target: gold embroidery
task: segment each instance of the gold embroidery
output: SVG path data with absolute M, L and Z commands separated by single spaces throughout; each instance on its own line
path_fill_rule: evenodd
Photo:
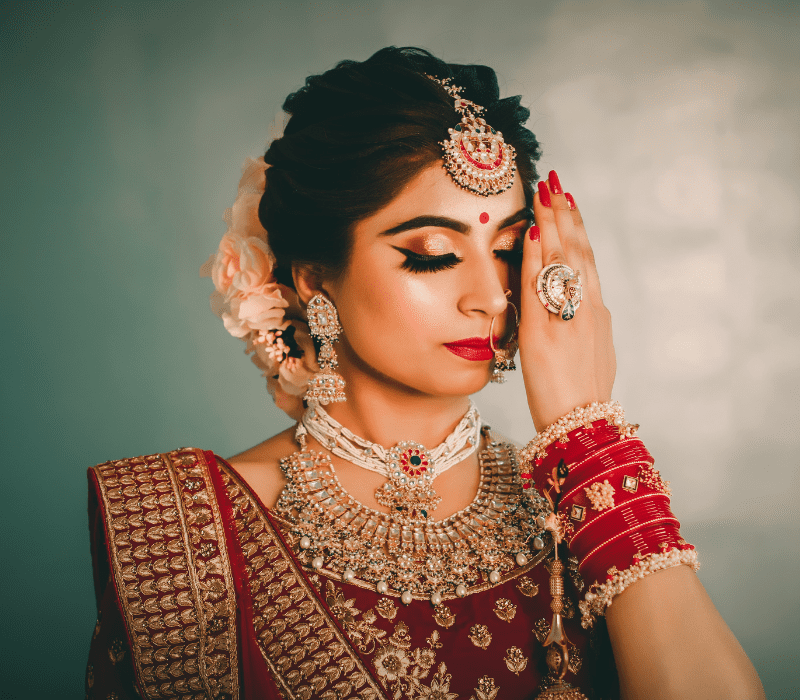
M 183 695 L 195 688 L 213 696 L 227 695 L 231 700 L 239 699 L 235 609 L 233 579 L 221 530 L 222 520 L 203 452 L 189 448 L 178 451 L 110 462 L 96 466 L 92 470 L 97 481 L 104 510 L 113 575 L 126 625 L 130 632 L 135 670 L 147 696 L 152 700 Z M 113 647 L 109 652 L 112 662 L 117 663 L 124 651 Z
M 543 644 L 547 637 L 549 633 L 549 625 L 546 619 L 541 618 L 534 623 L 533 632 L 536 637 L 537 641 L 541 644 Z
M 119 696 L 114 692 L 112 691 L 106 696 L 106 700 L 119 700 Z
M 475 694 L 471 696 L 469 700 L 496 700 L 499 691 L 499 687 L 496 687 L 494 679 L 487 676 L 484 676 L 478 680 L 478 686 L 475 690 Z
M 423 685 L 416 677 L 413 682 L 414 688 L 418 694 L 417 698 L 432 700 L 457 700 L 458 696 L 457 693 L 449 693 L 452 675 L 447 672 L 446 663 L 441 663 L 432 679 L 430 686 Z
M 125 657 L 125 647 L 123 643 L 120 639 L 116 639 L 111 644 L 108 651 L 109 658 L 114 666 Z
M 376 653 L 373 659 L 374 666 L 379 678 L 387 684 L 394 683 L 407 676 L 407 670 L 411 663 L 411 660 L 403 648 L 396 647 L 390 644 L 382 646 L 380 650 Z
M 533 597 L 537 595 L 539 590 L 538 585 L 529 577 L 525 576 L 520 578 L 516 586 L 519 591 L 526 597 Z
M 574 618 L 576 611 L 575 605 L 573 601 L 567 597 L 562 598 L 563 608 L 561 614 L 564 618 L 569 619 Z
M 286 698 L 333 700 L 374 700 L 385 697 L 346 638 L 333 622 L 280 539 L 275 535 L 273 527 L 242 482 L 222 465 L 221 472 L 228 496 L 232 504 L 236 535 L 244 555 L 253 607 L 253 625 L 262 655 L 276 680 L 280 691 Z M 364 653 L 371 653 L 387 632 L 374 626 L 378 616 L 370 609 L 363 614 L 355 607 L 355 599 L 346 599 L 342 591 L 328 580 L 324 595 L 327 604 L 350 638 Z M 321 588 L 322 581 L 317 577 L 314 584 Z
M 469 638 L 474 645 L 484 650 L 488 648 L 492 640 L 492 636 L 486 625 L 476 624 L 471 627 Z
M 378 678 L 392 693 L 392 698 L 428 697 L 420 694 L 425 692 L 426 686 L 419 685 L 419 680 L 426 677 L 435 663 L 435 650 L 442 647 L 438 631 L 434 630 L 426 640 L 428 646 L 411 650 L 412 642 L 406 623 L 400 622 L 395 625 L 393 633 L 378 649 L 373 657 L 373 664 Z
M 98 612 L 96 623 L 93 634 L 93 639 L 95 639 L 99 633 L 101 627 L 101 623 L 102 611 L 103 610 L 99 611 Z
M 450 610 L 447 606 L 440 604 L 434 610 L 433 616 L 436 623 L 441 626 L 447 628 L 451 627 L 454 624 L 456 617 Z
M 86 683 L 88 688 L 91 689 L 94 684 L 94 680 L 93 665 L 88 663 L 86 673 Z
M 512 604 L 508 599 L 502 598 L 497 600 L 493 611 L 499 619 L 509 622 L 516 616 L 516 605 Z
M 380 616 L 388 620 L 393 620 L 397 614 L 398 610 L 397 606 L 388 598 L 383 598 L 374 606 Z
M 440 634 L 437 630 L 433 630 L 430 636 L 426 639 L 426 643 L 428 644 L 431 649 L 435 649 L 442 648 L 443 644 L 439 642 Z
M 516 675 L 517 675 L 527 667 L 528 660 L 524 655 L 521 649 L 515 646 L 513 646 L 507 650 L 504 660 L 508 669 Z
M 354 607 L 355 601 L 355 597 L 346 601 L 341 590 L 337 591 L 332 581 L 327 580 L 327 589 L 326 602 L 332 613 L 342 624 L 346 630 L 351 630 L 355 624 L 355 616 L 359 615 L 360 611 Z

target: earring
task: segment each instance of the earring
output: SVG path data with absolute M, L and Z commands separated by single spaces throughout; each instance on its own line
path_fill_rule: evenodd
M 310 334 L 319 341 L 321 347 L 318 356 L 319 371 L 313 375 L 308 384 L 308 388 L 304 398 L 309 402 L 325 404 L 345 401 L 346 397 L 344 392 L 345 380 L 335 371 L 338 367 L 338 361 L 333 345 L 342 331 L 335 306 L 327 297 L 318 293 L 310 299 L 307 308 L 307 315 Z
M 493 317 L 490 326 L 489 341 L 491 349 L 495 354 L 490 381 L 496 383 L 505 383 L 505 377 L 503 372 L 516 370 L 516 365 L 514 361 L 514 357 L 518 349 L 517 336 L 517 331 L 519 324 L 519 315 L 516 307 L 510 300 L 506 305 L 513 307 L 515 314 L 515 328 L 505 348 L 499 349 L 494 347 L 493 340 L 493 327 L 496 317 Z M 506 296 L 510 296 L 510 290 L 506 290 Z

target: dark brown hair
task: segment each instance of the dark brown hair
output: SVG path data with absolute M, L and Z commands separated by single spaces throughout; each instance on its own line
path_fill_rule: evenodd
M 532 186 L 537 178 L 535 162 L 540 156 L 540 146 L 533 133 L 523 126 L 531 112 L 520 104 L 520 96 L 500 99 L 496 73 L 488 66 L 447 64 L 423 49 L 387 47 L 362 62 L 346 60 L 322 74 L 308 77 L 304 87 L 288 96 L 282 108 L 290 116 L 282 137 L 273 141 L 266 152 L 267 186 L 259 207 L 259 219 L 268 232 L 269 244 L 277 259 L 277 280 L 291 286 L 291 263 L 307 264 L 325 275 L 338 276 L 345 269 L 350 251 L 350 234 L 355 223 L 386 206 L 412 177 L 442 158 L 441 142 L 460 118 L 448 93 L 425 75 L 450 79 L 462 89 L 461 96 L 486 108 L 483 116 L 517 151 L 517 169 L 529 206 L 532 200 Z

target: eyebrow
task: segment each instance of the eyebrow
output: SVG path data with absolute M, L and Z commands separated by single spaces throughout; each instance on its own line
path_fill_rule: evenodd
M 430 215 L 422 215 L 401 223 L 380 233 L 379 236 L 391 236 L 405 231 L 428 227 L 445 228 L 467 235 L 470 230 L 470 226 L 464 222 L 446 217 Z M 498 231 L 523 220 L 533 220 L 533 210 L 529 207 L 524 207 L 500 222 Z

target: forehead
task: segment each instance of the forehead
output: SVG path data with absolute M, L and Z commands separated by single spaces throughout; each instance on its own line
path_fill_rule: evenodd
M 491 227 L 525 206 L 525 195 L 518 173 L 511 188 L 500 194 L 485 196 L 478 195 L 459 187 L 440 163 L 426 169 L 406 184 L 397 197 L 382 209 L 359 222 L 354 229 L 356 234 L 378 233 L 418 216 L 433 215 L 451 218 L 463 222 L 472 228 L 481 225 L 488 215 L 487 225 Z

